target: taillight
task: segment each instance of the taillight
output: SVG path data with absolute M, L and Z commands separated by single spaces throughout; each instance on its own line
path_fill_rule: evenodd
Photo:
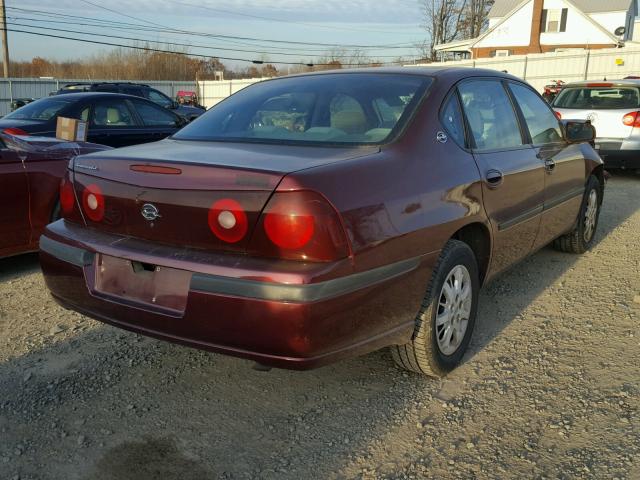
M 627 126 L 640 127 L 640 112 L 636 111 L 635 112 L 631 112 L 625 115 L 624 116 L 622 120 L 623 124 Z
M 252 254 L 295 260 L 312 261 L 332 261 L 347 257 L 349 253 L 348 241 L 338 214 L 330 203 L 323 197 L 317 193 L 309 191 L 295 191 L 293 192 L 276 192 L 266 206 L 251 239 L 249 250 Z
M 213 234 L 221 240 L 228 243 L 236 243 L 243 239 L 247 233 L 248 229 L 248 219 L 245 211 L 237 201 L 228 198 L 216 201 L 211 207 L 208 214 L 208 221 L 209 227 Z
M 68 170 L 60 183 L 59 199 L 61 210 L 61 216 L 65 219 L 77 223 L 83 223 L 82 217 L 77 204 L 73 183 L 71 177 L 71 170 Z
M 554 111 L 555 115 L 556 116 L 558 120 L 562 120 L 562 116 L 560 112 L 556 111 Z
M 82 196 L 82 205 L 85 213 L 88 218 L 95 222 L 99 222 L 103 219 L 105 210 L 105 199 L 99 186 L 95 184 L 90 184 L 84 190 Z
M 29 133 L 19 128 L 15 127 L 4 128 L 3 133 L 5 133 L 11 135 L 20 135 L 22 136 L 29 135 Z
M 75 206 L 75 195 L 73 185 L 66 175 L 61 181 L 60 188 L 60 203 L 61 209 L 63 214 L 71 214 Z

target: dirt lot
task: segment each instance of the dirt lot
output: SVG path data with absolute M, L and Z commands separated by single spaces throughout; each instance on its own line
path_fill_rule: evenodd
M 0 479 L 91 479 L 138 480 L 279 478 L 292 479 L 360 478 L 624 478 L 640 479 L 640 328 L 640 176 L 622 175 L 609 181 L 596 247 L 582 258 L 545 249 L 493 282 L 482 294 L 478 329 L 465 364 L 441 382 L 396 370 L 386 350 L 307 373 L 273 370 L 268 373 L 252 370 L 249 362 L 184 348 L 120 331 L 58 307 L 48 296 L 34 255 L 0 261 Z

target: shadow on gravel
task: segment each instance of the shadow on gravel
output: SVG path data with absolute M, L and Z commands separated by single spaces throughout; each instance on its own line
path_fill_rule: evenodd
M 480 294 L 478 317 L 474 334 L 465 361 L 469 361 L 495 338 L 545 290 L 555 282 L 584 256 L 555 251 L 550 245 L 524 260 L 490 282 Z M 619 225 L 623 223 L 640 208 L 638 197 L 640 193 L 640 175 L 629 172 L 620 171 L 613 173 L 605 191 L 605 195 L 593 249 Z M 591 292 L 582 292 L 587 296 Z M 627 188 L 623 193 L 622 186 Z
M 90 330 L 80 333 L 69 332 L 66 340 L 51 344 L 0 365 L 0 433 L 7 441 L 0 441 L 1 476 L 27 478 L 122 480 L 244 478 L 326 479 L 340 477 L 339 470 L 354 460 L 354 451 L 366 457 L 366 446 L 382 441 L 387 433 L 399 427 L 411 409 L 437 395 L 443 383 L 398 371 L 385 350 L 309 372 L 275 370 L 265 373 L 252 370 L 248 362 L 166 343 L 93 323 Z M 472 356 L 484 348 L 547 287 L 555 281 L 580 258 L 546 249 L 492 282 L 482 295 L 478 329 L 472 344 Z M 600 240 L 637 210 L 638 201 L 625 201 L 622 194 L 606 199 L 598 236 Z M 0 261 L 0 282 L 39 268 L 31 255 Z M 628 183 L 637 179 L 624 177 L 619 181 Z M 49 368 L 53 358 L 59 368 Z
M 21 277 L 23 275 L 35 272 L 39 270 L 38 255 L 37 253 L 30 253 L 2 259 L 0 257 L 0 282 L 7 281 Z

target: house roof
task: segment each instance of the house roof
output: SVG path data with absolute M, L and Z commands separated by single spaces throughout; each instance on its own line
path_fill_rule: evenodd
M 506 22 L 518 11 L 527 4 L 531 0 L 514 0 L 516 5 L 497 21 L 493 27 L 489 29 L 479 36 L 471 46 L 473 48 L 475 45 L 488 36 Z M 575 8 L 578 14 L 582 16 L 595 27 L 611 39 L 613 44 L 618 44 L 618 39 L 610 32 L 605 29 L 602 25 L 595 21 L 585 12 L 578 8 L 578 3 L 585 1 L 586 0 L 564 0 L 565 3 Z M 610 3 L 614 3 L 620 0 L 609 0 Z M 494 6 L 499 2 L 496 0 Z M 630 2 L 633 0 L 624 0 Z M 504 0 L 508 2 L 512 0 Z
M 607 12 L 626 11 L 631 7 L 633 0 L 573 0 L 573 4 L 583 12 L 588 14 L 593 13 Z M 522 0 L 496 0 L 489 13 L 489 18 L 501 18 L 508 14 L 520 4 Z

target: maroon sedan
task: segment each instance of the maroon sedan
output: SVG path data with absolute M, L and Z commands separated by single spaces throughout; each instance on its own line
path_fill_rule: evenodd
M 58 198 L 60 182 L 66 171 L 70 159 L 76 155 L 104 150 L 110 147 L 83 142 L 73 143 L 52 138 L 36 137 L 18 137 L 0 132 L 0 210 L 0 258 L 25 252 L 38 250 L 38 239 L 48 223 L 59 218 L 59 207 Z
M 461 360 L 475 324 L 479 287 L 495 275 L 550 242 L 567 251 L 583 253 L 593 241 L 604 190 L 603 164 L 588 142 L 593 140 L 594 129 L 585 121 L 561 123 L 532 87 L 509 75 L 484 70 L 403 68 L 320 73 L 272 80 L 253 85 L 225 100 L 169 139 L 157 143 L 77 157 L 70 167 L 60 195 L 64 219 L 49 225 L 41 241 L 41 262 L 49 290 L 62 305 L 119 327 L 190 346 L 248 358 L 265 365 L 304 369 L 389 346 L 401 367 L 433 375 L 443 375 Z

